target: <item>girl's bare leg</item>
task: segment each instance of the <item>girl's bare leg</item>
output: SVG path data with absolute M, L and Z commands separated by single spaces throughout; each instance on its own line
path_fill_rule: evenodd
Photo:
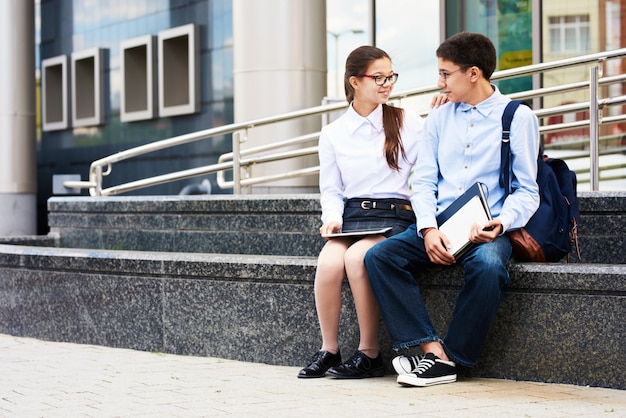
M 321 350 L 325 350 L 334 354 L 339 350 L 338 339 L 339 318 L 341 306 L 341 287 L 344 276 L 345 278 L 344 256 L 350 244 L 350 240 L 340 239 L 334 239 L 328 241 L 320 252 L 316 273 L 314 286 L 315 300 L 322 338 L 322 345 Z
M 364 263 L 364 256 L 368 249 L 385 238 L 381 236 L 363 238 L 354 244 L 345 252 L 345 267 L 354 301 L 359 325 L 360 335 L 359 350 L 371 358 L 376 358 L 379 353 L 378 327 L 379 323 L 379 309 L 374 295 L 371 289 L 366 269 Z

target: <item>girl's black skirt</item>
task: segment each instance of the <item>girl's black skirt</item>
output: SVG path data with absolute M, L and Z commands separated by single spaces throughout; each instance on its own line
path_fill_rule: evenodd
M 353 198 L 346 200 L 344 210 L 342 232 L 347 232 L 361 230 L 375 230 L 389 227 L 393 228 L 384 234 L 387 238 L 402 232 L 409 226 L 416 222 L 415 215 L 411 207 L 410 201 L 403 199 L 381 199 Z

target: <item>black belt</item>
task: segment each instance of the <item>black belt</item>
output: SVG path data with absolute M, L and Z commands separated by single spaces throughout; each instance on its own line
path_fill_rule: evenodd
M 377 200 L 363 199 L 351 199 L 347 201 L 346 206 L 351 207 L 359 207 L 364 210 L 376 209 L 387 210 L 393 210 L 398 209 L 412 211 L 412 208 L 410 204 L 395 202 Z

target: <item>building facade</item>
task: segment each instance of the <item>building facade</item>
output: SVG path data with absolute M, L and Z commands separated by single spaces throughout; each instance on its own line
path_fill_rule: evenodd
M 498 70 L 626 46 L 626 0 L 579 0 L 564 2 L 557 0 L 442 0 L 423 3 L 407 0 L 114 0 L 35 0 L 36 126 L 36 169 L 32 175 L 36 179 L 37 233 L 47 233 L 46 202 L 53 193 L 53 177 L 61 175 L 77 175 L 86 180 L 91 162 L 130 147 L 230 123 L 319 105 L 326 97 L 342 100 L 341 77 L 346 53 L 361 44 L 374 44 L 389 52 L 400 75 L 396 89 L 415 88 L 436 83 L 436 48 L 443 38 L 462 30 L 486 33 L 498 48 Z M 118 165 L 108 178 L 113 184 L 217 162 L 218 156 L 231 150 L 231 138 L 226 136 L 213 141 L 204 141 L 157 152 Z M 132 194 L 172 195 L 203 179 L 194 179 L 142 189 Z M 532 79 L 500 84 L 505 93 L 531 88 Z M 542 81 L 546 84 L 575 81 L 579 75 L 564 71 Z M 220 189 L 209 175 L 211 193 L 231 193 Z M 565 96 L 549 99 L 559 104 L 573 99 Z M 613 73 L 624 73 L 623 66 L 607 69 Z M 309 181 L 301 185 L 314 190 L 315 184 Z M 297 132 L 298 127 L 289 127 L 288 132 Z M 294 89 L 305 84 L 308 89 Z

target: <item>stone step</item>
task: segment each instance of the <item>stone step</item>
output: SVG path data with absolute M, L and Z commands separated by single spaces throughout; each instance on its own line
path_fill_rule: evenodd
M 316 257 L 150 252 L 38 247 L 19 245 L 0 245 L 0 332 L 20 336 L 188 355 L 212 356 L 247 361 L 295 366 L 303 365 L 320 346 L 320 338 L 313 296 L 313 281 Z M 623 373 L 626 368 L 626 359 L 619 348 L 626 346 L 626 330 L 622 322 L 626 315 L 626 264 L 511 264 L 511 285 L 499 311 L 478 365 L 468 373 L 477 376 L 608 387 L 626 389 Z M 461 268 L 435 268 L 429 274 L 419 278 L 435 326 L 443 334 L 462 280 Z M 340 344 L 345 356 L 349 356 L 358 345 L 358 327 L 348 286 L 344 283 Z M 383 326 L 381 337 L 384 357 L 389 361 L 394 355 Z
M 71 248 L 115 249 L 142 251 L 191 252 L 304 256 L 316 257 L 325 241 L 319 236 L 320 212 L 318 195 L 265 195 L 243 196 L 218 195 L 189 197 L 167 196 L 86 198 L 53 197 L 48 203 L 50 231 L 60 238 L 61 246 Z M 588 263 L 626 263 L 626 201 L 626 192 L 590 192 L 578 194 L 582 218 L 579 231 L 582 261 Z
M 50 232 L 60 236 L 61 246 L 75 248 L 117 249 L 147 251 L 190 252 L 308 256 L 317 256 L 325 241 L 320 237 L 318 230 L 320 225 L 319 195 L 261 196 L 241 196 L 217 195 L 181 197 L 177 196 L 92 198 L 51 198 L 48 204 Z

